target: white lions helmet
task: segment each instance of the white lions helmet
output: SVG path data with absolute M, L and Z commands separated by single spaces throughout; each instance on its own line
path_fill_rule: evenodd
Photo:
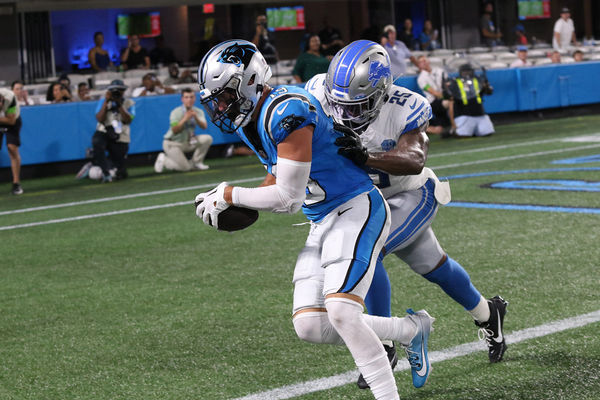
M 265 84 L 271 76 L 271 69 L 255 45 L 245 40 L 228 40 L 214 47 L 203 57 L 198 70 L 198 80 L 200 88 L 200 100 L 207 111 L 213 123 L 225 133 L 232 133 L 248 124 L 260 98 Z
M 385 103 L 388 89 L 393 82 L 389 56 L 383 47 L 374 42 L 366 40 L 359 40 L 353 42 L 342 49 L 336 54 L 329 66 L 325 82 L 325 94 L 334 118 L 339 122 L 360 133 L 376 118 L 382 105 Z

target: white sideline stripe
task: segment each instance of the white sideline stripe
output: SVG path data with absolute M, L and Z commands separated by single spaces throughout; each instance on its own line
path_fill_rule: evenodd
M 9 226 L 1 226 L 0 231 L 11 230 L 20 228 L 24 228 L 58 223 L 82 220 L 103 217 L 124 214 L 142 211 L 145 211 L 178 206 L 185 205 L 192 207 L 193 205 L 192 201 L 181 201 L 183 202 L 170 203 L 168 204 L 149 206 L 131 209 L 113 211 L 102 213 L 84 215 L 73 217 L 49 220 Z
M 510 148 L 526 146 L 559 142 L 597 142 L 600 138 L 600 132 L 595 134 L 565 138 L 559 138 L 540 140 L 518 143 L 503 145 L 499 145 L 487 147 L 482 147 L 473 149 L 469 149 L 451 152 L 431 154 L 428 158 L 432 158 L 446 156 L 457 155 L 471 153 L 505 149 Z
M 178 202 L 168 204 L 130 209 L 96 214 L 87 215 L 58 219 L 6 226 L 0 226 L 0 231 L 10 230 L 35 226 L 80 220 L 136 212 L 188 204 L 192 202 Z M 209 184 L 172 189 L 167 190 L 134 194 L 107 198 L 95 199 L 79 202 L 67 203 L 42 207 L 36 207 L 35 210 L 44 210 L 50 208 L 66 207 L 68 205 L 75 205 L 99 202 L 125 198 L 148 196 L 155 194 L 169 193 L 205 187 L 216 186 L 215 182 Z M 435 170 L 440 169 L 457 167 L 467 165 L 480 164 L 489 162 L 502 161 L 535 156 L 578 150 L 596 147 L 600 147 L 600 145 L 591 145 L 550 151 L 527 154 L 475 161 L 436 167 L 430 167 Z M 249 178 L 236 181 L 230 181 L 230 183 L 240 183 L 262 179 L 265 177 L 258 177 L 254 178 Z M 9 214 L 21 212 L 26 209 L 4 212 L 4 214 Z
M 523 158 L 534 157 L 538 156 L 554 154 L 569 151 L 573 151 L 582 150 L 600 147 L 600 144 L 593 144 L 595 145 L 590 145 L 575 147 L 564 149 L 559 149 L 532 153 L 509 156 L 486 159 L 453 164 L 449 164 L 440 166 L 434 166 L 428 167 L 435 171 L 441 169 L 452 168 L 488 163 L 500 161 L 505 161 Z
M 204 188 L 217 186 L 220 182 L 216 183 L 210 183 L 199 185 L 162 190 L 110 197 L 100 198 L 74 202 L 64 203 L 52 205 L 27 208 L 14 210 L 2 211 L 0 212 L 0 216 L 4 215 L 22 213 L 34 211 L 38 211 L 58 208 L 74 206 L 119 200 L 157 195 Z M 233 184 L 249 182 L 265 178 L 256 177 L 252 178 L 228 181 Z
M 234 399 L 235 400 L 272 400 L 287 399 L 311 393 L 334 388 L 355 382 L 359 373 L 354 370 L 345 373 L 282 387 Z M 590 313 L 560 320 L 510 333 L 505 336 L 507 344 L 515 344 L 523 341 L 548 335 L 580 327 L 600 321 L 600 309 Z M 443 350 L 429 353 L 430 363 L 436 363 L 467 355 L 487 349 L 483 341 L 474 341 Z M 402 359 L 396 366 L 395 371 L 404 371 L 410 368 L 407 359 Z

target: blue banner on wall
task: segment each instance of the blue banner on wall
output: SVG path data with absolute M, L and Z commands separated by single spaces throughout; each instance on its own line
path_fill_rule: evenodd
M 484 97 L 484 105 L 487 113 L 525 111 L 596 103 L 600 103 L 600 62 L 586 62 L 581 64 L 551 65 L 527 68 L 491 70 L 487 72 L 488 78 L 494 89 L 494 95 Z M 23 165 L 84 159 L 86 148 L 91 147 L 91 138 L 95 130 L 96 124 L 95 116 L 96 102 L 81 102 L 75 103 L 22 107 L 21 112 L 23 123 L 20 151 Z M 170 111 L 181 104 L 179 95 L 166 95 L 164 96 L 136 98 L 136 116 L 131 127 L 131 141 L 129 153 L 133 154 L 160 151 L 162 147 L 162 139 L 169 127 Z M 211 134 L 214 145 L 238 142 L 237 136 L 224 134 L 209 121 L 207 130 L 197 132 Z M 396 83 L 419 92 L 415 76 L 397 78 Z M 0 167 L 10 167 L 10 161 L 4 145 L 0 153 Z

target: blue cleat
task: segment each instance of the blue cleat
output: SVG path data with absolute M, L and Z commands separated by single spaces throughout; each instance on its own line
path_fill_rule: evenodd
M 411 308 L 406 311 L 410 315 L 406 316 L 417 326 L 417 331 L 415 335 L 408 345 L 404 347 L 411 369 L 413 385 L 416 389 L 424 386 L 431 372 L 431 368 L 428 356 L 428 342 L 429 334 L 433 329 L 432 325 L 435 319 L 428 314 L 425 310 L 414 312 Z

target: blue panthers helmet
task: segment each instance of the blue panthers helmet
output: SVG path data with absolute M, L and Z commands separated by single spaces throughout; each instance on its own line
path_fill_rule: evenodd
M 349 44 L 337 53 L 330 64 L 326 77 L 325 90 L 326 97 L 332 111 L 333 117 L 339 122 L 359 132 L 365 129 L 377 116 L 381 107 L 384 103 L 387 92 L 393 81 L 388 54 L 382 46 L 374 42 L 366 40 L 359 40 Z

